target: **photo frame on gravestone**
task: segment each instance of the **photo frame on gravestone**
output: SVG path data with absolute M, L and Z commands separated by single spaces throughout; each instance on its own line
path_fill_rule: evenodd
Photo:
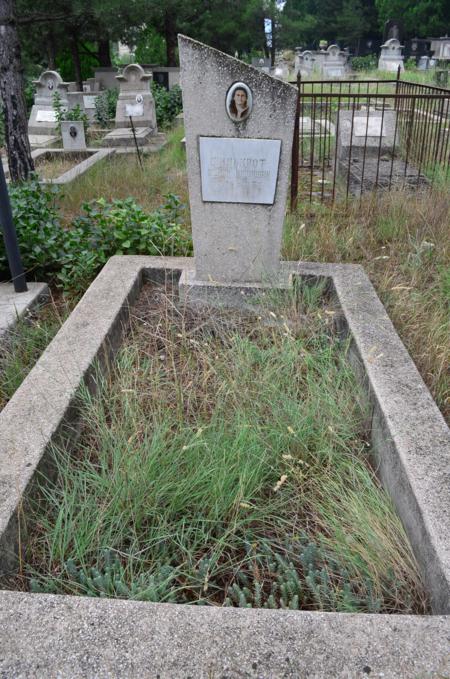
M 281 140 L 273 139 L 252 139 L 209 137 L 199 137 L 199 146 L 202 198 L 203 202 L 246 203 L 272 205 L 275 200 L 275 196 L 281 150 Z
M 226 110 L 229 117 L 235 122 L 242 122 L 250 116 L 253 108 L 253 97 L 251 89 L 244 82 L 236 82 L 229 89 L 226 96 Z

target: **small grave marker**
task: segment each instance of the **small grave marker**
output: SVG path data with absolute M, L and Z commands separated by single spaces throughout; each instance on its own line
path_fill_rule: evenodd
M 67 110 L 69 106 L 68 95 L 68 91 L 69 83 L 65 83 L 56 71 L 44 71 L 41 75 L 38 80 L 34 81 L 36 88 L 35 100 L 30 115 L 28 126 L 28 135 L 50 135 L 56 131 L 57 127 L 56 113 L 54 109 L 53 100 L 55 93 L 59 94 L 62 109 Z

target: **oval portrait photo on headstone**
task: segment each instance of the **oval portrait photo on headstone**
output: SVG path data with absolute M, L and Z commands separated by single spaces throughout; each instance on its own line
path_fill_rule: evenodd
M 232 85 L 228 91 L 226 98 L 226 109 L 229 116 L 234 122 L 240 122 L 248 118 L 252 110 L 253 103 L 251 90 L 245 83 L 237 82 Z

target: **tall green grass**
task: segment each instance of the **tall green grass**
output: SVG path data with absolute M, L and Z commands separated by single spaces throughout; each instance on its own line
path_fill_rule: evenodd
M 315 305 L 316 295 L 307 295 L 291 319 L 288 310 L 272 312 L 252 321 L 224 315 L 194 315 L 176 306 L 173 298 L 155 290 L 138 308 L 132 335 L 119 354 L 115 369 L 105 377 L 98 374 L 95 396 L 83 391 L 79 403 L 86 430 L 74 453 L 59 449 L 54 452 L 58 480 L 42 482 L 40 498 L 26 512 L 29 536 L 26 569 L 33 590 L 188 603 L 356 611 L 425 611 L 427 604 L 416 564 L 398 519 L 370 467 L 359 390 L 345 360 L 345 347 L 327 331 L 330 314 Z
M 51 302 L 29 312 L 23 317 L 18 319 L 14 327 L 2 341 L 0 348 L 0 411 L 6 404 L 15 392 L 66 319 L 73 304 L 68 300 L 56 303 L 53 299 Z

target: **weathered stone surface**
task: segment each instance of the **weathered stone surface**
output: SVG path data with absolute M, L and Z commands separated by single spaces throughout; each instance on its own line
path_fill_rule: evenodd
M 279 269 L 281 237 L 287 193 L 296 103 L 296 89 L 214 49 L 180 35 L 179 41 L 191 216 L 194 246 L 196 278 L 201 281 L 238 282 L 258 282 L 276 279 Z M 202 198 L 202 172 L 199 149 L 199 137 L 280 140 L 281 151 L 273 205 L 209 202 Z M 226 105 L 229 89 L 238 82 L 247 87 L 252 95 L 252 106 L 245 118 L 232 120 Z
M 69 83 L 64 82 L 59 74 L 55 71 L 46 71 L 41 74 L 38 80 L 34 81 L 36 88 L 35 100 L 30 115 L 28 126 L 28 133 L 34 135 L 50 135 L 56 131 L 57 127 L 56 114 L 53 103 L 53 98 L 55 93 L 59 93 L 62 108 L 66 110 L 69 106 L 68 97 L 68 91 Z
M 337 158 L 338 164 L 345 160 L 343 170 L 348 169 L 348 162 L 350 158 L 357 159 L 381 156 L 394 153 L 394 139 L 396 134 L 395 144 L 398 148 L 399 140 L 399 134 L 396 130 L 397 112 L 393 110 L 386 110 L 382 111 L 376 110 L 362 111 L 340 110 L 337 123 Z
M 61 133 L 64 150 L 73 151 L 86 150 L 86 142 L 84 128 L 84 123 L 81 121 L 63 121 L 61 124 Z
M 397 72 L 399 66 L 401 71 L 404 71 L 404 58 L 402 54 L 402 47 L 399 40 L 395 38 L 391 38 L 382 45 L 378 65 L 379 70 L 391 72 Z
M 124 68 L 122 73 L 116 77 L 120 87 L 120 91 L 116 109 L 115 128 L 131 128 L 130 115 L 133 119 L 134 128 L 145 128 L 150 130 L 150 134 L 157 134 L 156 112 L 154 100 L 150 88 L 150 84 L 152 77 L 152 73 L 145 73 L 144 69 L 137 64 L 130 64 Z
M 251 610 L 144 603 L 0 591 L 0 675 L 8 679 L 36 679 L 61 676 L 65 679 L 166 677 L 172 679 L 192 677 L 270 677 L 358 679 L 370 676 L 386 679 L 439 679 L 450 672 L 450 616 L 357 615 L 310 612 Z M 284 262 L 281 270 L 308 280 L 327 280 L 342 312 L 336 315 L 338 329 L 352 337 L 350 356 L 360 378 L 366 386 L 372 414 L 372 444 L 377 455 L 378 471 L 397 508 L 422 569 L 435 613 L 449 613 L 450 571 L 450 432 L 361 266 Z M 117 348 L 128 307 L 139 291 L 143 276 L 160 281 L 194 268 L 191 258 L 149 257 L 115 257 L 110 260 L 0 416 L 0 551 L 2 568 L 13 567 L 17 536 L 16 514 L 25 491 L 49 445 L 69 419 L 71 402 L 95 357 Z
M 448 617 L 415 617 L 411 616 L 344 614 L 240 609 L 144 603 L 140 602 L 2 592 L 0 596 L 0 675 L 6 679 L 172 679 L 335 679 L 437 679 L 448 676 L 450 669 L 449 653 L 450 621 Z
M 12 283 L 2 282 L 0 285 L 0 338 L 13 328 L 18 319 L 24 315 L 28 309 L 32 308 L 44 299 L 48 297 L 48 286 L 44 283 L 27 282 L 28 292 L 16 293 Z

